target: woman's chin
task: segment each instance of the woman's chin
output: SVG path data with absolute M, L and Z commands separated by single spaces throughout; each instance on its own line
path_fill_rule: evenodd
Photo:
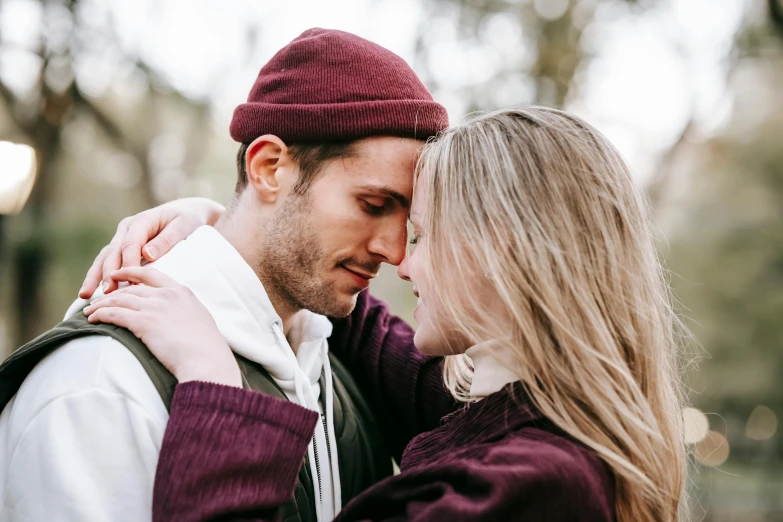
M 427 328 L 420 325 L 415 333 L 413 341 L 416 348 L 421 352 L 428 355 L 442 355 L 442 353 L 438 351 L 438 343 L 436 338 L 427 331 Z
M 425 326 L 420 325 L 416 332 L 413 340 L 416 347 L 419 351 L 427 355 L 436 356 L 442 356 L 451 355 L 464 352 L 464 350 L 454 350 L 454 346 L 450 346 L 443 336 Z

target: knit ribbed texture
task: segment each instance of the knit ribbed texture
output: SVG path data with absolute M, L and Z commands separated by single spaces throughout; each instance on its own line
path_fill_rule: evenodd
M 287 401 L 238 388 L 202 382 L 189 382 L 178 385 L 174 393 L 169 420 L 162 445 L 158 466 L 170 476 L 170 480 L 156 479 L 153 494 L 153 520 L 157 522 L 211 520 L 227 513 L 248 515 L 248 520 L 274 520 L 279 507 L 292 497 L 303 458 L 319 417 L 317 413 Z M 195 468 L 207 473 L 191 473 Z M 221 499 L 211 503 L 209 499 Z
M 277 53 L 261 70 L 246 103 L 236 107 L 230 128 L 232 139 L 247 144 L 263 134 L 272 134 L 289 143 L 345 141 L 376 136 L 395 136 L 425 140 L 449 126 L 445 108 L 436 102 L 414 72 L 402 58 L 380 46 L 350 33 L 315 28 L 306 31 Z

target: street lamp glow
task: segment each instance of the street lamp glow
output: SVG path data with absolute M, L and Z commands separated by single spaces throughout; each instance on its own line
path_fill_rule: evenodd
M 22 209 L 30 194 L 34 183 L 36 171 L 36 159 L 35 150 L 30 146 L 8 142 L 0 141 L 0 214 L 12 214 L 17 213 Z

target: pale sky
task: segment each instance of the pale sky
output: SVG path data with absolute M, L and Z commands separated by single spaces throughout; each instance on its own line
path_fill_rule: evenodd
M 631 13 L 622 2 L 601 5 L 598 22 L 585 34 L 585 43 L 596 58 L 581 77 L 579 96 L 569 107 L 595 125 L 615 143 L 640 178 L 645 180 L 656 166 L 656 158 L 678 135 L 692 111 L 696 116 L 699 130 L 706 135 L 720 127 L 729 114 L 732 99 L 725 86 L 725 61 L 735 32 L 743 16 L 744 0 L 665 0 L 642 17 Z M 265 2 L 257 0 L 91 0 L 93 6 L 84 13 L 92 24 L 101 28 L 113 23 L 124 49 L 137 54 L 164 74 L 168 82 L 188 96 L 212 100 L 216 128 L 226 130 L 234 107 L 244 101 L 260 67 L 280 48 L 307 28 L 316 26 L 347 30 L 386 46 L 414 65 L 414 40 L 427 13 L 420 0 L 291 0 L 284 2 Z M 479 47 L 458 41 L 453 17 L 443 16 L 426 26 L 433 40 L 430 69 L 439 84 L 447 86 L 434 94 L 448 108 L 452 122 L 462 119 L 467 103 L 457 94 L 466 84 L 488 89 L 502 89 L 488 81 L 501 61 L 513 58 L 523 63 L 533 55 L 526 53 L 523 36 L 516 25 L 501 16 L 489 21 L 489 44 Z M 5 41 L 16 42 L 22 50 L 0 53 L 0 73 L 10 86 L 21 92 L 35 79 L 36 61 L 22 49 L 30 46 L 42 15 L 39 2 L 28 0 L 5 0 L 0 15 L 0 33 Z M 135 81 L 132 72 L 113 70 L 111 50 L 98 49 L 94 56 L 77 65 L 77 79 L 88 94 L 100 95 L 114 80 L 128 96 L 145 94 L 143 82 Z M 511 104 L 530 100 L 522 84 L 501 93 L 502 102 Z M 565 0 L 533 1 L 542 14 L 556 17 Z M 246 27 L 258 25 L 258 38 L 253 48 L 246 38 Z M 54 17 L 47 26 L 54 34 L 68 30 Z

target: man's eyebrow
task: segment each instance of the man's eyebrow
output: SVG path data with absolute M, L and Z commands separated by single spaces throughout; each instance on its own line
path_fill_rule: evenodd
M 395 200 L 398 204 L 404 208 L 410 208 L 410 202 L 409 198 L 395 190 L 386 186 L 366 185 L 362 185 L 357 188 L 362 191 L 375 194 Z

